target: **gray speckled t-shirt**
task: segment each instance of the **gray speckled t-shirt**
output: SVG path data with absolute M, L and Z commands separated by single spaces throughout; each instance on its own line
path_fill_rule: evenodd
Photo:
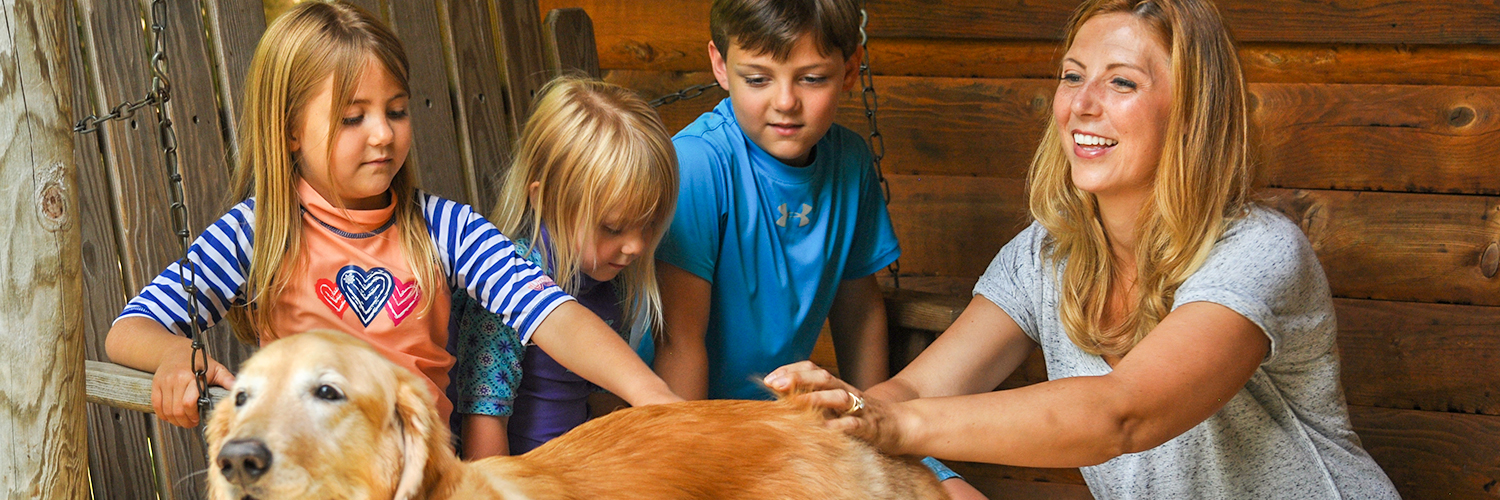
M 1339 378 L 1339 361 L 1335 344 L 1336 325 L 1328 282 L 1304 234 L 1285 217 L 1258 206 L 1226 230 L 1201 268 L 1178 289 L 1172 309 L 1191 302 L 1208 301 L 1226 306 L 1257 324 L 1270 340 L 1270 352 L 1244 387 L 1218 413 L 1155 449 L 1124 455 L 1081 471 L 1097 499 L 1185 499 L 1238 498 L 1375 499 L 1400 498 L 1389 479 L 1361 446 L 1351 427 Z M 1047 231 L 1035 222 L 1001 249 L 973 290 L 999 306 L 1043 349 L 1049 379 L 1108 374 L 1112 368 L 1099 356 L 1085 353 L 1068 338 L 1058 314 L 1057 281 L 1042 252 Z

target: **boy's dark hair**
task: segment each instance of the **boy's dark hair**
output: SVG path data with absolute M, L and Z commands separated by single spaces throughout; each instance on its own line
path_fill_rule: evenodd
M 711 36 L 721 56 L 726 57 L 731 43 L 738 43 L 741 49 L 754 54 L 771 53 L 777 61 L 785 61 L 800 38 L 809 35 L 821 54 L 828 55 L 837 51 L 846 60 L 852 56 L 859 44 L 860 9 L 856 0 L 715 0 L 711 8 L 710 21 Z

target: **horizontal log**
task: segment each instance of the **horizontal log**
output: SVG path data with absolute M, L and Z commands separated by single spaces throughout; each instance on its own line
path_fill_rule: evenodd
M 1250 85 L 1261 185 L 1288 188 L 1366 190 L 1482 194 L 1500 194 L 1490 160 L 1500 153 L 1500 87 L 1272 84 Z M 917 77 L 890 77 L 877 80 L 879 100 L 878 121 L 887 148 L 883 167 L 887 173 L 1024 178 L 1050 112 L 1055 83 L 1050 80 Z M 634 89 L 651 98 L 691 85 L 713 81 L 709 73 L 612 71 L 609 80 Z M 659 107 L 664 122 L 673 131 L 685 126 L 728 94 L 716 89 L 697 99 Z M 862 101 L 852 92 L 842 102 L 837 121 L 863 134 L 868 131 Z
M 86 364 L 86 398 L 87 402 L 153 414 L 151 395 L 152 374 L 110 363 L 88 360 Z M 229 391 L 212 385 L 209 389 L 209 396 L 215 404 L 227 396 Z
M 1500 417 L 1492 416 L 1350 406 L 1350 417 L 1364 447 L 1393 481 L 1403 498 L 1484 499 L 1494 499 L 1500 492 Z
M 1500 23 L 1493 22 L 1500 13 L 1500 5 L 1468 0 L 1430 0 L 1422 2 L 1393 2 L 1381 0 L 1355 0 L 1335 2 L 1311 2 L 1303 0 L 1222 0 L 1215 3 L 1237 40 L 1252 42 L 1431 44 L 1500 44 Z M 921 0 L 887 0 L 870 4 L 869 31 L 873 36 L 915 38 L 966 38 L 1022 40 L 1061 40 L 1066 23 L 1077 2 L 1040 2 L 1025 0 L 947 0 L 940 2 Z
M 1500 85 L 1500 50 L 1474 45 L 1414 45 L 1407 38 L 1390 38 L 1383 42 L 1337 37 L 1318 43 L 1285 43 L 1308 40 L 1251 40 L 1241 34 L 1240 54 L 1247 78 L 1250 82 L 1466 85 Z M 607 70 L 645 70 L 684 72 L 707 71 L 709 64 L 706 45 L 708 38 L 707 3 L 697 0 L 666 0 L 653 3 L 653 9 L 640 9 L 623 0 L 541 0 L 542 11 L 558 7 L 582 7 L 594 18 L 600 66 Z M 1034 36 L 1003 40 L 968 38 L 959 33 L 942 32 L 920 37 L 905 37 L 896 32 L 873 29 L 870 45 L 872 70 L 878 75 L 996 78 L 1054 78 L 1060 37 L 1040 39 Z M 1056 19 L 1054 26 L 1012 13 L 1008 16 L 1024 20 L 1029 29 L 1046 28 L 1060 30 L 1065 18 Z M 881 9 L 872 6 L 874 26 L 882 25 Z M 1072 4 L 1038 7 L 1055 11 L 1071 8 Z
M 1259 160 L 1265 167 L 1264 185 L 1280 187 L 1483 194 L 1500 194 L 1493 161 L 1500 156 L 1500 88 L 1482 87 L 1287 84 L 1252 86 L 1252 116 L 1259 129 Z
M 1500 197 L 1333 191 L 1267 189 L 1263 192 L 1267 204 L 1299 223 L 1318 254 L 1336 297 L 1496 306 L 1500 304 L 1500 275 L 1495 274 L 1482 257 L 1500 241 Z

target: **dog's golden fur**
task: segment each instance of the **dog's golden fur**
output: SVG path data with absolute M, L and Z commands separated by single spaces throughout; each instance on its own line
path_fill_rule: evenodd
M 591 421 L 523 456 L 460 462 L 449 447 L 450 432 L 437 415 L 423 380 L 383 359 L 365 343 L 338 332 L 313 332 L 284 338 L 269 345 L 245 364 L 231 397 L 220 403 L 208 423 L 210 495 L 215 500 L 318 498 L 433 500 L 467 498 L 525 499 L 947 499 L 934 477 L 914 461 L 888 458 L 862 442 L 824 427 L 818 414 L 787 402 L 701 401 L 628 409 Z M 226 441 L 263 443 L 270 456 L 269 466 L 255 479 L 228 480 L 218 459 Z

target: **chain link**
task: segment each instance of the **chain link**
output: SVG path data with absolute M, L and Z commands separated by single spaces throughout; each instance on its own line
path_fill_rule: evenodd
M 863 50 L 863 57 L 860 64 L 860 77 L 862 86 L 861 97 L 869 127 L 869 141 L 872 163 L 882 190 L 885 203 L 889 206 L 891 195 L 889 184 L 883 173 L 882 161 L 886 152 L 885 144 L 878 125 L 877 115 L 878 107 L 878 97 L 874 84 L 873 75 L 870 67 L 871 53 L 868 47 L 868 38 L 866 28 L 868 21 L 867 9 L 861 8 L 860 35 L 860 43 Z M 900 289 L 900 263 L 898 258 L 888 266 L 895 288 Z
M 655 108 L 682 100 L 687 100 L 699 97 L 706 91 L 710 89 L 719 87 L 718 82 L 712 82 L 706 84 L 694 85 L 670 94 L 662 96 L 652 100 L 648 103 L 651 107 Z
M 149 105 L 154 106 L 159 132 L 158 137 L 169 182 L 170 219 L 183 256 L 179 261 L 179 284 L 188 296 L 190 316 L 188 334 L 192 341 L 191 368 L 196 380 L 200 428 L 213 401 L 209 398 L 207 377 L 208 355 L 201 338 L 201 328 L 196 318 L 199 309 L 196 279 L 199 270 L 192 260 L 190 252 L 191 236 L 182 177 L 178 161 L 176 136 L 170 116 L 171 83 L 166 70 L 167 59 L 165 34 L 167 11 L 166 0 L 153 0 L 151 6 L 151 28 L 154 44 L 154 51 L 150 60 L 152 79 L 151 88 L 144 97 L 136 101 L 128 101 L 113 107 L 109 113 L 102 116 L 90 115 L 75 124 L 74 131 L 78 133 L 90 133 L 98 131 L 100 122 L 128 119 L 138 110 Z

